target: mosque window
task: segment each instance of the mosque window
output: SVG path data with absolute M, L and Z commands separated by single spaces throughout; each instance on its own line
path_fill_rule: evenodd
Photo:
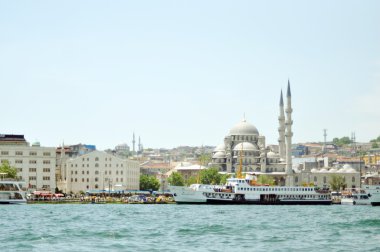
M 352 182 L 355 183 L 355 177 L 352 177 Z
M 95 189 L 98 189 L 99 188 L 98 184 L 95 184 Z
M 98 175 L 99 173 L 99 171 L 95 171 L 95 175 Z
M 323 179 L 323 183 L 326 183 L 327 182 L 327 178 L 325 176 Z
M 298 176 L 295 177 L 295 182 L 298 183 Z
M 95 177 L 95 182 L 98 182 L 98 177 Z
M 95 157 L 95 161 L 99 161 L 99 158 L 97 157 Z
M 314 182 L 317 182 L 317 176 L 314 176 Z

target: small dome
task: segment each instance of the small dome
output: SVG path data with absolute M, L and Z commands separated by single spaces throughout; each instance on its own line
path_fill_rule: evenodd
M 352 166 L 348 164 L 344 164 L 343 167 L 344 170 L 348 170 L 348 169 L 352 168 Z
M 240 143 L 235 146 L 233 150 L 236 151 L 242 151 L 240 150 L 247 151 L 257 151 L 258 149 L 259 148 L 251 143 L 247 142 L 242 142 L 244 143 Z
M 253 125 L 249 123 L 244 119 L 245 120 L 243 120 L 237 124 L 230 130 L 229 135 L 259 135 L 259 133 L 256 127 Z
M 344 168 L 340 169 L 336 172 L 340 173 L 344 173 L 346 171 L 343 169 Z
M 226 157 L 225 152 L 224 152 L 218 151 L 220 152 L 216 152 L 212 157 L 213 158 L 225 158 Z
M 347 169 L 344 171 L 347 173 L 356 173 L 357 171 L 355 169 L 351 168 Z
M 327 169 L 323 168 L 318 172 L 323 173 L 328 172 Z
M 333 168 L 328 171 L 331 173 L 336 173 L 337 171 L 337 169 Z
M 267 153 L 267 157 L 270 158 L 277 158 L 280 156 L 274 152 L 271 151 Z
M 214 150 L 214 152 L 225 151 L 225 144 L 223 143 L 221 144 L 219 144 Z
M 319 171 L 315 168 L 312 168 L 311 171 L 313 173 L 315 173 Z

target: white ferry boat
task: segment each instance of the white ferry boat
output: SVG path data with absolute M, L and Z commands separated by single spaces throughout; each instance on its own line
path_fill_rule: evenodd
M 342 193 L 341 204 L 344 205 L 371 205 L 371 199 L 367 192 L 365 190 L 361 189 L 350 189 L 350 190 L 343 192 Z
M 27 201 L 25 196 L 25 191 L 22 190 L 19 182 L 15 181 L 0 181 L 0 204 L 25 204 Z
M 181 204 L 261 204 L 276 205 L 274 204 L 285 205 L 328 205 L 332 203 L 330 191 L 326 190 L 318 190 L 313 187 L 299 187 L 275 186 L 255 185 L 256 181 L 249 177 L 244 179 L 240 178 L 233 178 L 227 179 L 226 185 L 222 186 L 198 184 L 194 184 L 189 187 L 181 186 L 169 186 L 169 188 L 174 197 L 176 203 Z
M 370 198 L 370 202 L 372 206 L 380 206 L 380 185 L 364 185 L 362 186 L 365 191 L 369 197 Z

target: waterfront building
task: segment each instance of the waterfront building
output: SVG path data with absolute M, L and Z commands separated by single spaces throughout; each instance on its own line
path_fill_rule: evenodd
M 1 163 L 7 162 L 12 167 L 16 167 L 18 179 L 24 181 L 27 187 L 33 190 L 43 190 L 54 191 L 56 187 L 55 171 L 56 161 L 55 147 L 41 147 L 39 142 L 36 142 L 31 145 L 26 141 L 23 135 L 0 135 L 0 157 Z
M 64 192 L 69 192 L 78 193 L 81 191 L 85 192 L 91 190 L 104 190 L 108 191 L 117 190 L 139 190 L 139 184 L 140 172 L 139 163 L 136 161 L 120 158 L 102 151 L 92 151 L 92 152 L 73 158 L 67 160 L 65 164 L 67 168 L 67 182 Z

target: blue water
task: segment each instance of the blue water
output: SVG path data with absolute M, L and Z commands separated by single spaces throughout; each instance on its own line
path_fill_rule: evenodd
M 380 251 L 380 207 L 362 206 L 268 206 L 246 205 L 228 206 L 206 205 L 120 205 L 116 204 L 98 205 L 47 205 L 0 205 L 0 251 Z

